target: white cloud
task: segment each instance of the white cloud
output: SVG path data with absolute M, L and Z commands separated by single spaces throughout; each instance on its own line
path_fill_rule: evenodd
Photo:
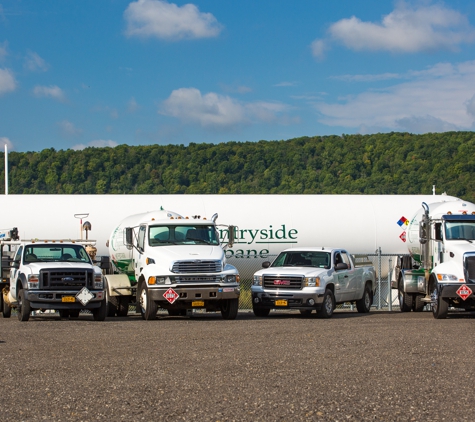
M 145 37 L 156 37 L 162 39 L 172 40 L 214 37 L 220 33 L 222 26 L 211 13 L 203 13 L 199 11 L 198 7 L 192 4 L 186 4 L 180 7 L 175 4 L 160 0 L 138 0 L 130 3 L 124 13 L 124 17 L 127 24 L 126 35 L 130 37 L 134 36 Z
M 128 104 L 127 109 L 129 113 L 133 113 L 138 110 L 139 106 L 134 97 L 133 97 L 129 100 Z
M 75 137 L 81 135 L 83 131 L 75 126 L 75 125 L 67 120 L 64 120 L 60 122 L 59 121 L 58 125 L 60 129 L 63 136 L 68 137 Z
M 0 95 L 1 95 L 8 92 L 14 91 L 16 88 L 16 81 L 12 72 L 8 69 L 0 69 Z
M 47 71 L 49 67 L 49 66 L 45 61 L 44 59 L 40 57 L 37 53 L 29 51 L 28 51 L 24 61 L 24 65 L 27 70 L 32 71 Z
M 9 151 L 14 149 L 14 146 L 12 142 L 9 138 L 5 137 L 0 137 L 0 148 L 3 152 L 4 150 L 5 145 L 7 146 L 8 150 Z
M 98 148 L 109 147 L 113 148 L 117 146 L 118 144 L 117 142 L 110 140 L 95 140 L 90 142 L 86 145 L 87 144 L 79 144 L 75 145 L 70 149 L 77 150 L 82 150 L 89 147 L 94 147 Z
M 447 50 L 457 50 L 461 43 L 473 43 L 475 39 L 475 30 L 469 23 L 467 18 L 460 13 L 445 6 L 441 3 L 434 4 L 430 1 L 420 2 L 413 6 L 404 1 L 399 1 L 391 13 L 383 17 L 382 22 L 365 22 L 354 16 L 350 18 L 341 20 L 331 25 L 328 31 L 329 39 L 323 40 L 315 40 L 312 45 L 314 57 L 321 57 L 324 49 L 328 47 L 331 41 L 342 44 L 349 49 L 357 51 L 387 51 L 399 53 L 412 53 L 442 49 Z
M 47 97 L 52 98 L 61 102 L 64 102 L 66 99 L 66 97 L 63 90 L 57 86 L 36 86 L 33 90 L 33 94 L 37 97 Z
M 348 97 L 336 103 L 322 102 L 316 103 L 316 108 L 319 114 L 319 122 L 331 126 L 339 126 L 365 130 L 406 130 L 420 133 L 429 131 L 452 130 L 472 130 L 475 117 L 474 96 L 475 92 L 475 61 L 461 63 L 459 65 L 441 64 L 422 71 L 407 73 L 413 76 L 410 80 L 378 90 L 369 90 L 354 96 Z
M 261 102 L 247 103 L 243 103 L 230 97 L 214 93 L 201 94 L 199 90 L 195 88 L 180 88 L 172 92 L 169 98 L 162 103 L 162 107 L 159 113 L 178 118 L 182 121 L 188 123 L 197 123 L 203 127 L 216 128 L 222 128 L 259 121 L 269 122 L 275 120 L 278 114 L 284 112 L 289 108 L 285 105 L 280 103 Z

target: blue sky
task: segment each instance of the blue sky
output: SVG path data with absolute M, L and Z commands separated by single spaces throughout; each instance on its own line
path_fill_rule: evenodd
M 193 2 L 152 0 L 0 0 L 0 145 L 7 144 L 11 151 L 39 151 L 47 148 L 80 149 L 90 146 L 209 143 L 287 139 L 302 136 L 403 131 L 419 133 L 475 129 L 475 2 L 467 0 L 436 1 L 336 0 L 272 0 L 197 0 Z

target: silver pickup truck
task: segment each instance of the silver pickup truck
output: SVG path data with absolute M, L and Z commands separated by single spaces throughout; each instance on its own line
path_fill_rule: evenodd
M 262 317 L 267 316 L 271 309 L 292 309 L 299 310 L 302 314 L 308 315 L 315 309 L 320 317 L 330 318 L 337 304 L 348 302 L 355 303 L 358 312 L 365 313 L 370 311 L 376 287 L 375 276 L 375 270 L 373 266 L 356 267 L 350 254 L 343 249 L 332 249 L 320 247 L 297 249 L 287 249 L 280 253 L 272 263 L 268 261 L 263 263 L 264 269 L 257 271 L 254 275 L 251 290 L 254 315 Z

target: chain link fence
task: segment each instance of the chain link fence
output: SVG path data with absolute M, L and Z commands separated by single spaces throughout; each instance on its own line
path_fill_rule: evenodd
M 391 280 L 394 276 L 394 268 L 397 262 L 397 258 L 404 255 L 396 254 L 368 253 L 370 254 L 359 254 L 354 256 L 356 266 L 371 265 L 375 267 L 376 277 L 376 291 L 373 300 L 373 308 L 380 310 L 392 311 L 395 308 L 399 309 L 399 303 L 397 294 L 397 290 L 391 289 Z M 254 256 L 247 256 L 245 255 L 239 258 L 228 258 L 228 263 L 235 266 L 238 270 L 241 276 L 241 282 L 240 309 L 244 310 L 248 309 L 252 309 L 251 288 L 253 274 L 262 268 L 262 264 L 263 260 Z M 345 308 L 352 309 L 353 305 L 348 303 L 340 305 L 336 308 Z M 272 262 L 277 255 L 268 255 L 267 260 Z

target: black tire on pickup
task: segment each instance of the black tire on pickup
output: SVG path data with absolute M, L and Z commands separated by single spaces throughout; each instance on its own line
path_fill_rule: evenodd
M 3 318 L 10 318 L 11 316 L 11 307 L 4 301 L 2 292 L 0 290 L 0 297 L 2 310 L 2 314 Z
M 404 292 L 403 286 L 403 282 L 402 277 L 399 281 L 398 286 L 398 296 L 400 308 L 401 312 L 409 312 L 412 310 L 413 306 L 413 295 L 408 293 Z
M 107 304 L 106 299 L 102 300 L 99 308 L 95 308 L 91 310 L 93 317 L 94 321 L 104 321 L 107 315 Z
M 361 299 L 356 301 L 356 307 L 358 312 L 361 313 L 369 313 L 370 311 L 373 300 L 372 296 L 372 292 L 369 284 L 367 283 L 365 286 L 362 298 Z
M 18 294 L 18 305 L 17 309 L 18 313 L 18 317 L 19 321 L 28 321 L 30 316 L 31 310 L 31 308 L 29 300 L 25 298 L 25 293 L 23 289 L 20 289 L 19 293 Z
M 253 305 L 253 312 L 255 316 L 260 317 L 266 317 L 269 315 L 270 311 L 270 309 L 268 308 L 264 308 Z
M 334 309 L 335 309 L 335 300 L 333 292 L 329 289 L 326 289 L 324 294 L 323 301 L 322 305 L 318 312 L 318 316 L 322 318 L 328 318 L 332 317 Z
M 141 315 L 143 320 L 155 320 L 157 316 L 158 307 L 156 303 L 152 300 L 150 296 L 147 288 L 143 280 L 137 290 L 137 301 Z
M 239 303 L 239 299 L 237 298 L 235 299 L 223 299 L 221 303 L 221 312 L 223 319 L 230 320 L 235 320 L 238 314 Z

